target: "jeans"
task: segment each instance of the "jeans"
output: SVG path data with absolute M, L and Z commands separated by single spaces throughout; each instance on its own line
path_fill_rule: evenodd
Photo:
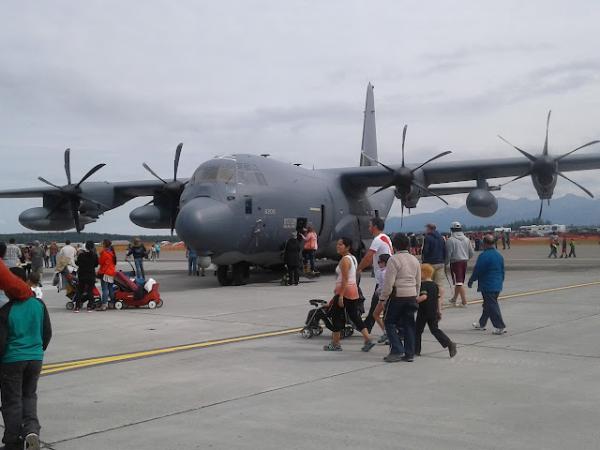
M 101 280 L 102 300 L 102 304 L 107 304 L 110 297 L 110 300 L 114 301 L 115 297 L 114 296 L 114 287 L 113 283 L 107 282 L 103 280 Z
M 143 259 L 139 258 L 134 258 L 135 267 L 137 276 L 142 278 L 145 279 L 145 275 L 143 265 Z
M 482 328 L 487 324 L 488 318 L 491 320 L 492 324 L 495 328 L 503 329 L 506 328 L 505 324 L 503 321 L 498 301 L 499 292 L 482 292 L 483 302 L 483 310 L 479 323 Z
M 57 260 L 57 256 L 55 255 L 50 255 L 50 265 L 52 268 L 56 267 Z
M 4 363 L 0 365 L 0 372 L 2 411 L 5 429 L 3 441 L 8 448 L 22 448 L 20 441 L 20 435 L 24 437 L 31 432 L 39 435 L 40 427 L 37 415 L 37 386 L 42 366 L 42 361 L 20 361 L 12 363 Z
M 188 257 L 188 275 L 197 274 L 198 270 L 197 265 L 197 257 Z
M 404 354 L 408 357 L 413 357 L 415 353 L 415 313 L 418 309 L 416 299 L 416 297 L 395 297 L 388 300 L 387 308 L 384 321 L 386 332 L 391 348 L 390 353 L 395 354 Z M 400 339 L 397 328 L 399 326 L 404 330 L 404 346 Z
M 315 258 L 316 250 L 305 250 L 303 253 L 303 261 L 304 265 L 309 264 L 310 264 L 310 268 L 311 272 L 315 272 Z

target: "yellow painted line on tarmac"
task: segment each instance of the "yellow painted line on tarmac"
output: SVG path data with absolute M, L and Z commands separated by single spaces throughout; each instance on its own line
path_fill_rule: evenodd
M 194 343 L 182 345 L 108 356 L 63 362 L 45 364 L 42 369 L 41 375 L 48 375 L 55 374 L 77 369 L 144 358 L 184 351 L 206 348 L 221 345 L 237 343 L 266 338 L 288 335 L 300 332 L 303 328 L 291 328 L 282 330 L 208 341 Z M 591 282 L 552 288 L 528 291 L 500 296 L 498 300 L 505 300 L 567 290 L 600 285 L 600 281 Z M 481 304 L 483 300 L 471 300 L 467 304 Z M 448 305 L 445 305 L 444 309 L 452 307 Z
M 183 345 L 143 351 L 124 354 L 101 357 L 60 363 L 47 364 L 43 366 L 41 374 L 46 375 L 87 367 L 131 360 L 183 351 L 210 347 L 220 345 L 243 342 L 252 340 L 298 333 L 302 328 L 289 329 L 230 338 L 200 342 Z

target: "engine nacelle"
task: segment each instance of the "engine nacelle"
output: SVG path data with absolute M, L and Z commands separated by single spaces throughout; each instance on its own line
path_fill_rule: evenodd
M 64 213 L 58 212 L 54 213 L 51 218 L 47 218 L 52 209 L 43 207 L 35 207 L 23 211 L 19 216 L 18 220 L 26 228 L 37 231 L 65 231 L 75 227 L 74 221 L 72 217 L 68 212 Z M 94 219 L 84 215 L 80 215 L 80 224 L 85 225 L 94 222 Z
M 471 214 L 480 217 L 490 217 L 494 215 L 498 208 L 498 203 L 496 198 L 492 193 L 485 189 L 478 188 L 471 191 L 468 196 L 466 202 L 467 208 Z
M 159 207 L 154 205 L 146 205 L 133 209 L 129 215 L 131 221 L 135 224 L 143 228 L 158 229 L 170 228 L 171 224 L 169 209 Z

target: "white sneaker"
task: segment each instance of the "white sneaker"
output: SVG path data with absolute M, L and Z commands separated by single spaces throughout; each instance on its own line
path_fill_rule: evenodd
M 507 333 L 505 329 L 506 328 L 496 328 L 492 333 L 492 334 L 497 335 L 501 335 Z
M 472 322 L 472 327 L 477 330 L 486 330 L 486 329 L 485 325 L 483 328 L 479 323 L 480 322 L 474 322 L 473 324 Z
M 24 449 L 27 450 L 40 450 L 40 444 L 39 437 L 37 434 L 33 433 L 29 433 L 25 438 L 24 443 Z

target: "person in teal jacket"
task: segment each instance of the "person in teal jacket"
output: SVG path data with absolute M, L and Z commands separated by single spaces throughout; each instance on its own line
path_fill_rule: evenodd
M 23 300 L 11 295 L 7 292 L 10 301 L 0 309 L 0 389 L 2 405 L 2 414 L 5 428 L 3 440 L 6 450 L 29 449 L 34 450 L 40 448 L 39 434 L 40 426 L 37 414 L 37 385 L 41 370 L 44 353 L 50 341 L 52 333 L 49 315 L 45 303 L 31 295 Z

